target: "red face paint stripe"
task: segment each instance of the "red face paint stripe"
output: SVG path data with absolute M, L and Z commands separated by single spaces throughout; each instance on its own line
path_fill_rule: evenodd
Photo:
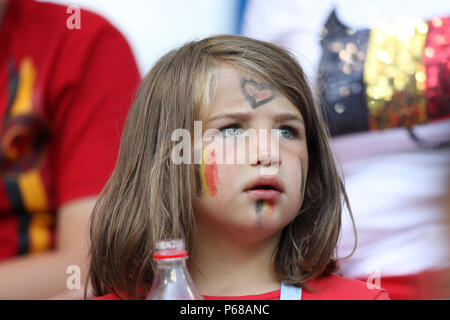
M 218 174 L 217 170 L 217 166 L 215 162 L 214 161 L 213 163 L 205 165 L 204 175 L 205 181 L 209 194 L 213 196 L 217 194 L 217 191 L 216 182 Z M 214 149 L 211 153 L 211 157 L 210 160 L 214 160 L 215 161 L 215 152 Z

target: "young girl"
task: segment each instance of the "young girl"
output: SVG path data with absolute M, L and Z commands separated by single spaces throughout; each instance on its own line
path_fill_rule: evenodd
M 104 299 L 140 299 L 145 297 L 151 285 L 156 267 L 153 256 L 156 240 L 182 238 L 190 255 L 188 265 L 191 276 L 196 286 L 206 299 L 281 299 L 290 291 L 290 299 L 388 299 L 387 293 L 381 289 L 368 289 L 366 283 L 345 279 L 335 274 L 338 268 L 335 256 L 335 248 L 340 234 L 342 199 L 348 204 L 344 187 L 337 173 L 327 139 L 327 132 L 301 67 L 285 50 L 271 44 L 240 36 L 224 35 L 188 43 L 162 57 L 143 80 L 125 126 L 116 167 L 95 208 L 91 226 L 91 259 L 90 278 L 96 295 Z M 172 135 L 176 130 L 187 129 L 194 138 L 194 121 L 201 121 L 203 132 L 213 132 L 214 139 L 222 140 L 226 152 L 242 150 L 237 138 L 250 129 L 271 132 L 270 139 L 277 138 L 278 152 L 271 150 L 273 144 L 258 142 L 254 161 L 243 163 L 222 163 L 216 156 L 219 152 L 205 139 L 192 141 L 191 161 L 196 153 L 203 154 L 202 163 L 174 161 Z M 277 168 L 270 175 L 263 168 Z

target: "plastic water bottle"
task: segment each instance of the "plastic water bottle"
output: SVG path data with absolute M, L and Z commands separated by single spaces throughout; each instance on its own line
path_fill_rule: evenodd
M 186 266 L 186 262 L 188 255 L 183 242 L 180 238 L 175 240 L 170 240 L 158 241 L 156 244 L 156 251 L 154 255 L 154 259 L 157 263 L 157 267 L 152 286 L 146 300 L 203 300 L 203 296 L 199 292 L 195 286 L 190 276 Z

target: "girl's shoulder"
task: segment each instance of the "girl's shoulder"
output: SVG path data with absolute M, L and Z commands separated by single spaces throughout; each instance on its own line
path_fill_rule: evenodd
M 386 290 L 379 288 L 371 288 L 366 282 L 350 279 L 334 274 L 331 274 L 319 277 L 307 282 L 307 285 L 314 291 L 310 291 L 303 287 L 302 300 L 389 300 L 390 298 Z

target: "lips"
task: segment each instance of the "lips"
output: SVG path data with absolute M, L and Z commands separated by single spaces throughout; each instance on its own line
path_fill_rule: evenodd
M 276 177 L 260 177 L 248 185 L 244 190 L 247 195 L 253 198 L 261 200 L 277 200 L 281 195 L 284 191 L 283 187 L 279 181 Z

